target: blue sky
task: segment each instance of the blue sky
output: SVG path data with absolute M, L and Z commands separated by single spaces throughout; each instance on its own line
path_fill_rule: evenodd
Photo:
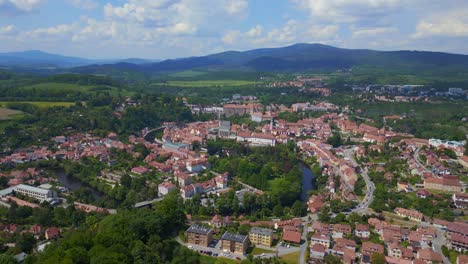
M 37 49 L 60 54 L 90 58 L 123 58 L 134 57 L 160 59 L 202 55 L 228 50 L 246 50 L 255 48 L 284 46 L 296 43 L 321 43 L 346 48 L 360 48 L 384 50 L 398 50 L 402 49 L 440 51 L 468 54 L 468 0 L 438 0 L 0 0 L 0 52 Z

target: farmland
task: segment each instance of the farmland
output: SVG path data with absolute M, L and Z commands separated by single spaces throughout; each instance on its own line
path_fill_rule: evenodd
M 21 115 L 23 113 L 20 111 L 4 108 L 0 108 L 0 120 L 8 120 L 15 116 Z
M 242 80 L 200 80 L 196 81 L 171 81 L 155 83 L 152 85 L 156 86 L 160 86 L 183 87 L 194 87 L 198 88 L 207 87 L 229 87 L 240 86 L 255 85 L 259 82 L 252 81 Z
M 26 103 L 31 104 L 40 108 L 59 107 L 68 107 L 74 105 L 74 102 L 56 102 L 36 101 L 3 101 L 5 102 L 0 102 L 0 107 L 8 107 L 9 103 L 10 104 L 22 103 L 20 104 Z

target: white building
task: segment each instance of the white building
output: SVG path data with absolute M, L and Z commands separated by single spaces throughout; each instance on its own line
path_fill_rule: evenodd
M 176 188 L 176 187 L 173 183 L 169 182 L 162 182 L 158 187 L 158 191 L 161 196 L 167 195 L 170 191 Z
M 51 201 L 56 199 L 57 198 L 57 194 L 55 191 L 51 190 L 44 189 L 32 186 L 21 184 L 20 185 L 14 186 L 13 189 L 14 192 L 19 193 L 26 196 L 39 200 L 40 202 L 47 201 Z

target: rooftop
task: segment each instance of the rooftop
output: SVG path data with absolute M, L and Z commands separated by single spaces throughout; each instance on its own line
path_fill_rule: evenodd
M 204 235 L 208 235 L 212 230 L 211 228 L 207 228 L 202 226 L 196 225 L 191 225 L 186 231 L 186 232 L 200 234 Z
M 225 232 L 221 238 L 223 240 L 227 240 L 237 242 L 239 243 L 243 243 L 247 238 L 247 236 L 239 234 L 234 234 L 229 232 Z
M 273 233 L 273 231 L 269 229 L 256 227 L 252 227 L 250 231 L 250 233 L 258 234 L 262 235 L 271 236 Z

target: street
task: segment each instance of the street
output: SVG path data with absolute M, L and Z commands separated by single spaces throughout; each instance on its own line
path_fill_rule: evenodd
M 354 208 L 350 211 L 362 214 L 368 213 L 367 212 L 369 206 L 372 202 L 374 198 L 375 185 L 371 180 L 367 173 L 367 169 L 363 170 L 361 170 L 361 175 L 363 178 L 366 184 L 367 188 L 366 193 L 362 201 Z M 351 162 L 354 167 L 358 167 L 359 165 L 357 162 L 354 157 L 354 153 L 353 149 L 347 149 L 343 151 L 346 159 L 347 158 Z
M 418 165 L 422 167 L 425 171 L 429 172 L 429 170 L 427 170 L 426 166 L 420 162 L 419 157 L 420 148 L 418 147 L 414 152 L 413 157 L 415 161 L 416 161 Z

